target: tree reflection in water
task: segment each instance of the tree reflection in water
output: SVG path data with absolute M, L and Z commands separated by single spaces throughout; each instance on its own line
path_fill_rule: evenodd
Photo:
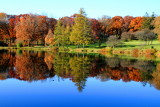
M 160 88 L 160 63 L 155 61 L 146 60 L 126 59 L 121 59 L 117 57 L 106 57 L 99 55 L 94 55 L 74 54 L 54 53 L 50 52 L 46 52 L 24 51 L 13 51 L 1 50 L 0 53 L 0 79 L 3 80 L 10 78 L 15 78 L 19 80 L 31 82 L 36 81 L 43 80 L 54 77 L 56 74 L 59 78 L 66 79 L 70 79 L 75 85 L 80 92 L 85 88 L 87 79 L 88 78 L 94 77 L 102 81 L 116 80 L 115 81 L 121 80 L 124 82 L 128 82 L 133 81 L 142 83 L 142 85 L 150 84 L 159 90 Z

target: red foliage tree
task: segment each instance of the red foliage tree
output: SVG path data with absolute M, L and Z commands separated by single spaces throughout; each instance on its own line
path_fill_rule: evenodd
M 122 19 L 124 19 L 123 32 L 128 32 L 130 29 L 129 28 L 131 21 L 133 18 L 132 16 L 126 16 Z

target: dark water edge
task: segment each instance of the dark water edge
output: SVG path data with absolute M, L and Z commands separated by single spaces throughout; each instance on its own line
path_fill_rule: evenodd
M 97 54 L 74 54 L 46 52 L 29 51 L 15 50 L 17 51 L 0 50 L 0 80 L 1 94 L 0 98 L 2 107 L 15 107 L 13 106 L 28 107 L 43 106 L 50 107 L 69 107 L 67 106 L 76 107 L 98 107 L 96 106 L 105 107 L 115 107 L 119 106 L 130 107 L 157 107 L 160 105 L 159 101 L 160 97 L 160 62 L 157 60 L 142 60 L 131 58 L 121 58 L 117 56 L 105 56 Z

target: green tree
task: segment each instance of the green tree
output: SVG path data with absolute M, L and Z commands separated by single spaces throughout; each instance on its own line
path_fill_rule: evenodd
M 71 30 L 72 30 L 70 26 L 71 25 L 67 25 L 64 31 L 64 33 L 62 41 L 63 45 L 69 45 L 70 43 L 70 39 L 69 39 L 71 34 Z
M 156 35 L 157 33 L 159 42 L 160 40 L 160 16 L 157 17 L 153 20 L 152 25 L 154 25 L 154 30 L 153 30 Z
M 154 12 L 151 17 L 150 15 L 149 17 L 149 14 L 147 12 L 144 17 L 144 19 L 142 23 L 141 29 L 143 29 L 147 28 L 151 30 L 155 29 L 154 28 L 154 25 L 153 27 L 152 22 L 155 18 Z
M 65 29 L 63 25 L 62 27 L 62 22 L 59 20 L 56 25 L 54 33 L 55 37 L 54 35 L 55 44 L 58 45 L 58 46 L 63 44 L 62 41 L 63 41 L 64 31 Z
M 62 24 L 61 20 L 59 20 L 56 26 L 54 34 L 55 36 L 54 35 L 55 43 L 55 44 L 59 45 L 57 46 L 62 45 L 63 46 L 71 44 L 70 43 L 70 38 L 69 40 L 70 34 L 72 29 L 71 29 L 70 25 L 66 25 L 66 27 Z
M 78 45 L 83 45 L 83 47 L 91 42 L 91 27 L 89 23 L 89 21 L 86 16 L 85 11 L 82 9 L 80 9 L 80 14 L 78 14 L 76 18 L 73 20 L 75 20 L 75 24 L 73 26 L 70 38 L 70 41 L 75 45 L 80 46 Z

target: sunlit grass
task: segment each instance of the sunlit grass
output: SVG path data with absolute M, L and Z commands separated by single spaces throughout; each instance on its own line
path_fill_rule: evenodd
M 147 49 L 154 48 L 158 50 L 160 50 L 160 42 L 158 40 L 154 40 L 151 45 L 145 45 L 147 44 L 143 41 L 138 41 L 140 40 L 136 41 L 138 40 L 133 40 L 135 41 L 123 42 L 124 43 L 116 48 L 117 49 L 136 49 L 134 48 L 143 49 Z
M 147 44 L 143 41 L 135 40 L 127 42 L 122 42 L 122 44 L 115 48 L 116 50 L 121 49 L 136 49 L 134 48 L 141 49 L 147 49 L 154 48 L 158 50 L 160 50 L 160 42 L 158 40 L 154 40 L 151 45 L 145 45 Z M 107 44 L 106 43 L 102 43 L 100 47 L 98 43 L 96 43 L 94 44 L 85 45 L 85 47 L 83 48 L 82 44 L 81 46 L 78 47 L 82 49 L 85 49 L 86 49 L 90 51 L 95 50 L 101 49 L 107 47 Z M 52 48 L 56 47 L 58 46 L 50 46 L 52 47 L 48 46 L 47 47 L 43 46 L 37 46 L 31 47 L 25 46 L 27 47 L 22 47 L 19 49 L 23 49 L 38 50 L 48 50 Z M 69 45 L 67 46 L 61 46 L 58 48 L 62 49 L 64 48 L 73 49 L 73 50 L 78 48 L 77 47 L 76 45 Z M 18 47 L 0 47 L 0 49 L 15 49 Z

